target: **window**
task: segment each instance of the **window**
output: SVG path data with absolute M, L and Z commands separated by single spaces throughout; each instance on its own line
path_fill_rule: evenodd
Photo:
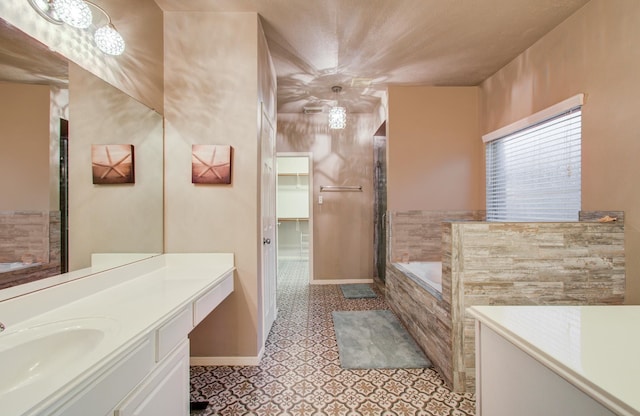
M 483 137 L 486 144 L 486 205 L 488 221 L 577 221 L 581 203 L 581 115 L 582 95 L 568 100 L 529 118 Z

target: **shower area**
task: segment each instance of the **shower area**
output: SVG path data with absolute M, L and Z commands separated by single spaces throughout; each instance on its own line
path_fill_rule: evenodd
M 373 137 L 374 159 L 374 250 L 375 272 L 376 283 L 381 286 L 385 283 L 385 266 L 387 247 L 386 235 L 387 229 L 387 220 L 386 216 L 387 206 L 387 175 L 386 152 L 387 143 L 386 130 L 386 122 L 384 122 L 376 132 Z

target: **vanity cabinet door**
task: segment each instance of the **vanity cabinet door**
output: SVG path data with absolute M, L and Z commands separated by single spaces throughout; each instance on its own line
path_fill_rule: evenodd
M 62 406 L 53 412 L 49 411 L 41 413 L 42 416 L 79 416 L 112 414 L 111 409 L 142 381 L 154 366 L 154 340 L 153 336 L 148 336 L 137 345 L 122 358 L 114 362 L 108 370 L 98 375 L 69 400 L 65 397 L 60 398 L 60 402 L 65 402 Z M 2 414 L 0 405 L 0 414 Z
M 570 415 L 613 416 L 617 415 L 548 367 L 482 323 L 476 324 L 476 367 L 477 371 L 476 392 L 476 416 L 563 416 Z
M 158 366 L 115 410 L 115 416 L 189 416 L 189 410 L 189 340 L 185 339 L 182 343 L 161 362 Z

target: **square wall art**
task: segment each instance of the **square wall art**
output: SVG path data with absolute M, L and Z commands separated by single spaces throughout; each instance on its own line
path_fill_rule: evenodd
M 231 179 L 232 147 L 228 145 L 192 145 L 192 183 L 197 184 L 231 184 Z
M 91 154 L 93 181 L 94 184 L 112 184 L 135 183 L 134 166 L 134 146 L 128 144 L 114 145 L 110 144 L 108 145 L 92 145 Z

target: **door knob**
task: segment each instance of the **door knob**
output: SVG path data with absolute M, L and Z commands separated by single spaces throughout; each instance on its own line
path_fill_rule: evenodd
M 263 244 L 270 244 L 271 242 L 272 241 L 268 238 L 263 238 Z

